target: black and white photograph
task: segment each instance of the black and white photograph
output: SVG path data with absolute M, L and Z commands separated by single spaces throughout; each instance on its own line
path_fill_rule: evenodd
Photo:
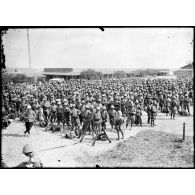
M 8 27 L 1 30 L 1 168 L 30 168 L 157 168 L 194 168 L 194 72 L 193 68 L 194 60 L 193 56 L 194 48 L 194 27 L 164 27 L 94 26 L 76 27 Z

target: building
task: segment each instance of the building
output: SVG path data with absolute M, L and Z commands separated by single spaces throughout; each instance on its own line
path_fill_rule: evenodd
M 65 80 L 72 79 L 78 79 L 80 78 L 80 74 L 82 70 L 82 69 L 65 68 L 44 68 L 43 75 L 47 76 L 46 77 L 46 80 L 49 80 L 55 78 L 64 78 Z
M 80 79 L 80 75 L 83 70 L 87 70 L 88 69 L 78 68 L 48 68 L 44 68 L 43 75 L 47 76 L 46 77 L 46 80 L 48 80 L 56 78 L 64 78 L 65 80 L 74 79 Z M 117 69 L 99 68 L 91 68 L 94 70 L 98 72 L 101 72 L 104 76 L 104 78 L 112 78 L 115 71 L 117 71 Z M 124 68 L 126 69 L 122 69 L 127 73 L 127 76 L 132 74 L 131 73 L 132 69 Z
M 174 70 L 174 75 L 178 76 L 176 77 L 178 78 L 187 77 L 185 76 L 189 77 L 193 76 L 193 64 L 189 64 L 185 66 L 175 71 Z

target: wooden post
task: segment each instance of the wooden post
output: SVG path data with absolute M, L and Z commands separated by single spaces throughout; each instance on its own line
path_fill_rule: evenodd
M 185 123 L 183 123 L 183 140 L 185 140 Z

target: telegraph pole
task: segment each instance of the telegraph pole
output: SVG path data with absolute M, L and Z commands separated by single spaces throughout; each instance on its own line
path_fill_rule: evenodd
M 29 31 L 29 29 L 27 29 L 27 38 L 28 52 L 29 65 L 29 69 L 31 69 L 31 57 L 30 44 Z

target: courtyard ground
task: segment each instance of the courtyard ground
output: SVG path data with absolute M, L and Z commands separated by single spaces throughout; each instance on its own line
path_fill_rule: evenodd
M 115 130 L 111 130 L 109 124 L 107 124 L 107 133 L 112 142 L 111 144 L 107 141 L 97 141 L 94 147 L 91 145 L 93 140 L 91 136 L 87 135 L 81 144 L 77 138 L 70 140 L 65 138 L 61 136 L 59 132 L 53 133 L 49 132 L 45 132 L 43 128 L 37 127 L 39 133 L 38 135 L 34 126 L 31 131 L 31 136 L 27 138 L 23 135 L 25 128 L 24 123 L 17 120 L 13 121 L 10 126 L 6 129 L 2 131 L 2 140 L 1 149 L 4 156 L 4 159 L 8 167 L 13 167 L 17 165 L 22 162 L 27 160 L 25 156 L 22 154 L 22 150 L 23 146 L 27 143 L 31 143 L 37 153 L 41 159 L 45 167 L 96 167 L 96 161 L 90 161 L 91 158 L 95 158 L 101 155 L 103 155 L 117 147 L 118 148 L 122 144 L 129 142 L 128 147 L 131 147 L 131 142 L 134 137 L 137 141 L 138 146 L 139 144 L 139 136 L 142 140 L 142 134 L 137 133 L 144 133 L 154 131 L 160 133 L 156 135 L 155 147 L 158 151 L 158 143 L 160 135 L 164 136 L 163 132 L 164 133 L 174 134 L 175 135 L 174 139 L 181 139 L 183 131 L 183 124 L 185 121 L 186 131 L 186 136 L 190 136 L 187 139 L 189 143 L 190 151 L 193 144 L 191 141 L 194 134 L 193 129 L 193 109 L 191 106 L 191 111 L 192 115 L 186 117 L 182 116 L 177 116 L 175 120 L 171 120 L 170 116 L 166 116 L 162 113 L 158 113 L 156 121 L 156 127 L 151 127 L 147 122 L 147 116 L 145 112 L 143 112 L 143 127 L 138 126 L 134 126 L 131 130 L 123 128 L 124 129 L 125 139 L 120 141 L 116 140 L 117 136 Z M 178 162 L 177 164 L 176 161 L 172 161 L 172 165 L 167 161 L 167 166 L 178 166 Z M 140 166 L 139 162 L 137 160 L 137 164 L 126 164 L 126 166 Z M 150 139 L 147 136 L 152 137 L 153 133 L 151 135 L 147 135 L 146 139 Z M 146 163 L 145 166 L 149 166 L 153 164 Z M 90 163 L 85 162 L 86 159 L 89 159 Z M 182 151 L 182 147 L 177 149 Z M 161 143 L 159 141 L 159 148 Z M 148 143 L 150 143 L 146 140 L 144 140 Z M 173 140 L 172 136 L 170 139 Z

